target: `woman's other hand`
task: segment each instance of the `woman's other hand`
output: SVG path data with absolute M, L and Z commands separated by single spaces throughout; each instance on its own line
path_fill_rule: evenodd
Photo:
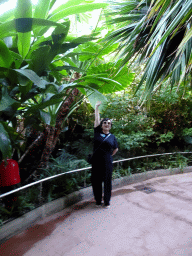
M 101 105 L 101 101 L 97 101 L 97 104 L 96 102 L 95 107 L 99 107 Z
M 118 149 L 117 147 L 113 152 L 112 155 L 113 156 L 117 153 Z

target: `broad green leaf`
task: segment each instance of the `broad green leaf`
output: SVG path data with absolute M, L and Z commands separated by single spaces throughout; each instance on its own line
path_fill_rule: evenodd
M 15 12 L 15 16 L 16 20 L 18 18 L 32 18 L 32 4 L 31 0 L 17 0 L 17 4 Z
M 58 66 L 54 69 L 58 71 L 65 70 L 73 70 L 80 73 L 84 73 L 85 71 L 79 68 L 71 66 L 65 66 L 67 65 L 63 66 Z
M 120 72 L 119 69 L 119 65 L 122 63 L 119 61 L 115 66 L 114 63 L 103 64 L 93 67 L 89 69 L 86 76 L 81 79 L 82 80 L 83 80 L 87 83 L 94 83 L 98 84 L 99 88 L 98 90 L 102 93 L 110 93 L 118 91 L 124 90 L 130 85 L 134 78 L 134 73 L 129 72 L 128 68 L 126 67 L 122 68 Z M 94 74 L 92 75 L 89 74 Z
M 92 107 L 95 108 L 95 105 L 97 101 L 101 101 L 102 103 L 100 107 L 99 108 L 99 109 L 101 112 L 105 110 L 107 106 L 107 103 L 108 101 L 104 95 L 97 91 L 96 90 L 93 92 L 89 90 L 85 91 L 87 92 L 88 98 Z
M 73 40 L 72 39 L 72 43 L 83 44 L 93 40 L 97 38 L 95 37 L 99 34 L 95 33 L 91 35 L 84 35 L 80 37 L 78 37 Z
M 49 93 L 53 94 L 53 95 L 58 93 L 58 90 L 59 86 L 55 86 L 54 84 L 48 84 L 45 91 L 45 94 Z
M 79 57 L 80 60 L 80 56 L 88 55 L 91 56 L 94 54 L 90 52 L 70 52 L 72 53 L 68 53 L 64 55 L 63 59 L 69 57 L 77 57 L 75 56 Z
M 115 80 L 119 82 L 124 89 L 130 85 L 133 81 L 135 77 L 135 73 L 131 72 L 128 69 L 127 71 L 127 67 L 123 67 L 125 68 L 122 68 L 120 72 L 112 78 Z
M 50 5 L 50 11 L 51 9 L 54 5 L 57 0 L 51 0 Z
M 4 22 L 10 20 L 12 20 L 14 17 L 15 10 L 14 9 L 10 9 L 12 10 L 9 10 L 5 12 L 0 15 L 0 22 Z
M 20 54 L 16 53 L 12 51 L 10 51 L 11 57 L 12 55 L 13 60 L 15 63 L 15 68 L 18 69 L 19 69 L 23 61 L 23 60 Z
M 38 1 L 35 7 L 34 18 L 37 18 L 46 19 L 48 14 L 51 0 L 38 0 Z
M 49 106 L 59 103 L 63 101 L 63 96 L 66 94 L 57 94 L 59 95 L 55 95 L 45 102 L 43 102 L 29 108 L 26 113 L 26 116 L 30 114 L 28 113 L 33 113 L 37 111 L 38 110 L 44 109 Z
M 18 33 L 18 48 L 19 52 L 24 59 L 27 54 L 29 50 L 31 41 L 31 30 L 30 32 L 24 33 Z
M 0 111 L 2 111 L 6 109 L 12 105 L 13 104 L 17 102 L 16 100 L 12 99 L 9 95 L 7 91 L 7 87 L 3 86 L 2 89 L 2 97 L 0 103 Z
M 0 24 L 0 38 L 4 38 L 10 35 L 10 33 L 12 33 L 16 31 L 15 28 L 15 20 L 10 20 L 12 21 L 8 21 L 4 23 Z
M 108 4 L 104 3 L 95 3 L 91 4 L 85 4 L 73 6 L 67 8 L 53 15 L 49 18 L 49 20 L 54 21 L 58 21 L 64 18 L 65 17 L 75 14 L 83 13 L 85 12 L 89 12 L 98 9 L 104 8 L 108 6 Z
M 29 67 L 29 69 L 31 69 L 38 74 L 41 75 L 42 73 L 46 68 L 49 64 L 47 60 L 49 56 L 51 48 L 52 47 L 48 45 L 44 45 L 46 46 L 38 47 L 36 50 L 32 51 L 31 55 L 27 56 L 28 57 L 31 59 Z
M 82 92 L 85 92 L 85 89 L 90 90 L 92 92 L 94 91 L 92 90 L 96 90 L 91 88 L 93 87 L 86 85 L 81 85 L 81 83 L 70 83 L 68 84 L 63 84 L 59 86 L 58 91 L 60 93 L 66 91 L 68 89 L 72 89 L 76 88 L 79 89 L 84 95 L 88 95 L 85 93 Z
M 70 58 L 65 57 L 61 59 L 66 62 L 70 65 L 74 67 L 77 67 L 77 63 L 76 63 L 71 60 L 71 58 Z
M 56 43 L 62 44 L 64 41 L 69 31 L 70 25 L 70 20 L 67 21 L 63 23 L 62 22 L 63 27 L 56 27 L 53 32 L 52 35 L 53 42 Z
M 13 69 L 17 72 L 21 74 L 26 77 L 39 87 L 44 89 L 47 83 L 48 85 L 48 82 L 47 81 L 40 78 L 34 71 L 25 69 Z
M 86 54 L 83 54 L 79 56 L 79 61 L 84 62 L 88 60 L 95 59 L 97 55 L 93 53 L 92 54 L 90 53 Z M 102 59 L 104 58 L 99 58 Z
M 61 5 L 53 11 L 52 11 L 50 16 L 55 15 L 53 14 L 59 13 L 59 12 L 64 10 L 65 9 L 69 7 L 71 7 L 75 6 L 80 5 L 80 4 L 85 2 L 85 0 L 68 0 L 66 3 Z
M 113 53 L 117 48 L 118 46 L 117 42 L 116 44 L 110 45 L 106 46 L 108 47 L 103 47 L 103 50 L 102 48 L 98 56 L 100 56 L 101 54 L 101 56 Z
M 50 65 L 50 67 L 51 71 L 55 73 L 55 72 L 57 73 L 59 73 L 55 71 L 57 70 L 55 69 L 58 67 L 62 67 L 63 66 L 63 62 L 60 60 L 59 60 L 52 62 Z M 67 70 L 61 70 L 60 72 L 63 76 L 67 76 L 69 74 L 65 71 Z
M 9 68 L 13 61 L 13 59 L 10 52 L 5 43 L 1 40 L 0 41 L 0 66 L 3 67 Z
M 51 115 L 48 113 L 42 110 L 40 110 L 40 115 L 44 123 L 50 125 L 51 121 Z
M 60 49 L 56 49 L 58 50 L 54 52 L 58 52 L 54 55 L 54 57 L 58 54 L 63 54 L 67 52 L 69 50 L 78 46 L 80 44 L 78 43 L 66 43 L 62 44 L 59 48 Z
M 23 33 L 18 32 L 18 47 L 19 52 L 24 59 L 29 50 L 31 42 L 31 35 L 32 23 L 31 21 L 31 25 L 27 26 L 27 32 Z M 21 22 L 20 18 L 32 18 L 32 4 L 31 0 L 18 0 L 17 3 L 17 5 L 15 13 L 15 18 L 20 20 Z M 16 25 L 17 27 L 17 22 Z M 18 29 L 16 30 L 18 31 Z
M 58 54 L 62 54 L 75 47 L 79 45 L 75 43 L 66 43 L 59 45 L 61 44 L 53 44 L 53 46 L 51 41 L 51 46 L 48 46 L 50 45 L 40 47 L 36 50 L 31 53 L 31 57 L 30 54 L 28 57 L 33 60 L 32 61 L 30 65 L 30 69 L 33 69 L 37 74 L 41 76 L 43 71 L 47 69 L 51 63 Z
M 19 18 L 21 19 L 16 19 L 9 21 L 3 22 L 5 23 L 0 24 L 0 38 L 5 38 L 5 37 L 14 35 L 17 31 L 17 29 L 21 30 L 25 32 L 29 31 L 29 27 L 30 27 L 32 31 L 32 28 L 36 28 L 38 26 L 42 27 L 43 26 L 47 27 L 47 30 L 49 27 L 56 26 L 65 29 L 65 25 L 64 27 L 62 24 L 47 20 L 43 19 L 31 18 Z M 46 38 L 45 41 L 47 40 Z M 38 42 L 39 44 L 39 41 Z
M 2 123 L 0 123 L 0 149 L 2 153 L 3 159 L 10 158 L 11 158 L 12 149 L 11 145 L 11 141 L 10 140 L 9 135 L 5 129 Z
M 54 26 L 59 27 L 62 29 L 64 29 L 67 27 L 61 23 L 59 23 L 45 19 L 35 18 L 33 18 L 32 21 L 33 27 L 36 26 L 45 26 L 50 27 Z
M 37 4 L 35 8 L 35 12 L 33 17 L 36 18 L 42 19 L 46 19 L 48 15 L 49 11 L 50 5 L 51 0 L 38 0 Z M 39 32 L 41 29 L 39 26 L 38 28 L 34 28 L 33 30 L 35 37 L 37 37 Z

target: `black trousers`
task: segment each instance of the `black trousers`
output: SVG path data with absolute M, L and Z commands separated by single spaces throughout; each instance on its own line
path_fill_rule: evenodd
M 104 182 L 104 202 L 107 206 L 110 203 L 112 186 L 112 172 L 113 170 L 111 161 L 106 161 L 98 162 L 94 161 L 92 165 L 92 176 L 91 178 L 93 191 L 94 197 L 96 201 L 97 204 L 101 204 L 102 196 L 102 182 Z

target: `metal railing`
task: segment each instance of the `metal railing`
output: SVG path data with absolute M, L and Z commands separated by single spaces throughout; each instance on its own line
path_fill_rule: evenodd
M 85 170 L 85 171 L 90 169 L 93 167 L 85 167 L 87 168 L 83 168 L 70 171 L 62 173 L 49 177 L 45 178 L 40 180 L 26 185 L 8 192 L 0 195 L 0 199 L 7 196 L 25 189 L 38 184 L 42 185 L 43 182 L 56 178 L 60 176 L 61 176 L 72 173 L 80 172 Z M 172 153 L 165 153 L 161 154 L 149 155 L 135 157 L 113 161 L 113 164 L 116 163 L 128 161 L 136 159 L 152 157 L 166 155 L 183 154 L 188 154 L 192 153 L 192 152 L 176 152 Z

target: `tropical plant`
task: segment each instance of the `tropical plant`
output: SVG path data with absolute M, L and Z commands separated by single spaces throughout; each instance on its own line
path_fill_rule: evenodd
M 3 39 L 0 43 L 1 50 L 0 59 L 1 96 L 0 111 L 1 109 L 0 124 L 0 149 L 3 155 L 2 158 L 10 157 L 13 152 L 12 148 L 18 150 L 19 163 L 21 163 L 26 155 L 45 140 L 45 147 L 41 156 L 39 167 L 45 167 L 56 144 L 63 127 L 64 122 L 67 118 L 83 99 L 79 91 L 87 96 L 90 95 L 90 101 L 93 102 L 99 98 L 101 98 L 106 101 L 102 93 L 106 93 L 119 90 L 124 88 L 129 84 L 116 75 L 115 79 L 108 74 L 109 71 L 107 66 L 100 67 L 94 75 L 86 69 L 84 70 L 79 66 L 75 64 L 72 58 L 79 55 L 78 49 L 74 53 L 71 51 L 79 45 L 90 41 L 95 38 L 95 34 L 87 36 L 76 37 L 69 35 L 70 22 L 67 17 L 73 14 L 77 14 L 105 7 L 105 3 L 96 3 L 78 0 L 70 0 L 53 11 L 52 8 L 56 1 L 39 0 L 37 5 L 33 6 L 30 0 L 25 1 L 18 0 L 16 9 L 0 16 L 0 38 Z M 39 131 L 38 136 L 26 150 L 26 142 L 20 147 L 22 141 L 26 141 L 25 130 L 26 128 Z M 56 27 L 49 37 L 45 37 L 45 33 L 53 26 Z M 90 49 L 88 53 L 83 52 L 83 55 L 90 55 Z M 94 60 L 90 59 L 88 65 L 89 64 Z M 25 152 L 21 157 L 20 152 Z M 133 79 L 130 77 L 129 82 Z M 76 100 L 77 94 L 79 98 Z
M 26 1 L 18 0 L 16 9 L 0 15 L 0 20 L 3 21 L 0 25 L 0 37 L 5 40 L 6 44 L 0 40 L 1 52 L 0 62 L 1 72 L 1 102 L 0 106 L 1 114 L 1 141 L 1 150 L 3 153 L 3 158 L 10 156 L 10 135 L 14 135 L 20 138 L 19 134 L 16 134 L 17 120 L 18 115 L 22 116 L 24 112 L 29 115 L 31 110 L 43 109 L 50 105 L 62 102 L 64 99 L 63 91 L 73 85 L 58 86 L 57 83 L 51 84 L 53 81 L 54 77 L 49 75 L 51 69 L 47 70 L 52 61 L 57 55 L 65 52 L 89 40 L 87 36 L 79 38 L 71 38 L 65 43 L 63 43 L 68 33 L 70 23 L 68 19 L 64 24 L 56 22 L 71 14 L 75 14 L 72 6 L 81 4 L 76 11 L 76 13 L 89 11 L 95 8 L 100 8 L 105 5 L 92 4 L 88 4 L 83 1 L 69 1 L 51 13 L 49 13 L 55 1 L 39 0 L 35 8 L 29 0 Z M 35 106 L 31 103 L 37 102 L 37 98 L 33 98 L 40 94 L 49 94 L 47 98 L 43 97 L 43 103 L 41 102 Z M 51 26 L 57 26 L 49 38 L 44 38 L 44 34 Z M 13 129 L 8 128 L 7 121 L 10 122 Z M 46 78 L 45 80 L 39 78 L 37 74 Z M 28 125 L 25 120 L 25 127 Z M 69 11 L 73 9 L 73 13 Z
M 113 18 L 107 20 L 109 24 L 116 24 L 116 30 L 108 34 L 105 40 L 111 44 L 119 42 L 118 52 L 119 58 L 123 58 L 122 66 L 130 60 L 137 58 L 140 64 L 145 63 L 145 71 L 137 88 L 139 89 L 146 80 L 146 92 L 145 97 L 151 93 L 158 81 L 162 82 L 166 79 L 170 78 L 170 84 L 172 88 L 175 85 L 180 85 L 181 83 L 191 79 L 192 41 L 192 25 L 191 20 L 192 8 L 192 4 L 191 0 L 180 0 L 172 1 L 168 0 L 162 1 L 146 0 L 136 0 L 134 1 L 123 1 L 115 3 L 110 6 L 113 10 L 109 14 Z

